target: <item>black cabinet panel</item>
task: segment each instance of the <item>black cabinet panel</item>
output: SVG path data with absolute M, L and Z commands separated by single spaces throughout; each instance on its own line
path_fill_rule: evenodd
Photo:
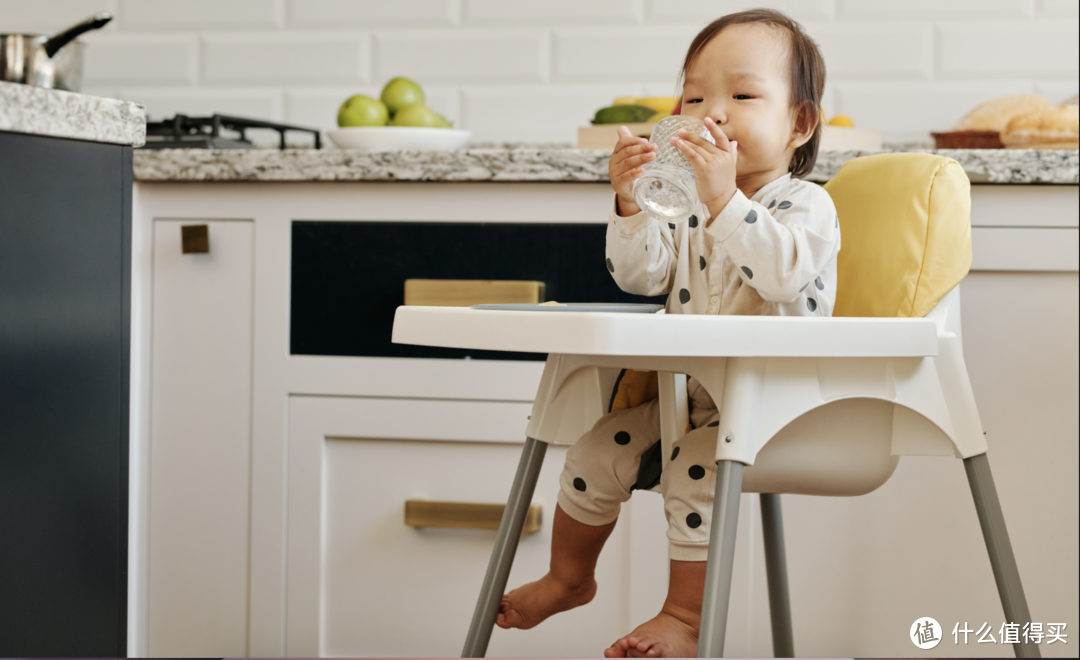
M 0 656 L 126 656 L 128 397 L 129 384 L 131 147 L 0 132 Z
M 291 354 L 314 355 L 461 358 L 498 359 L 544 359 L 543 355 L 450 349 L 391 344 L 394 311 L 403 304 L 405 279 L 467 279 L 534 280 L 545 282 L 547 299 L 563 302 L 664 302 L 665 296 L 651 298 L 626 294 L 618 288 L 605 266 L 605 224 L 537 224 L 389 222 L 334 222 L 296 221 L 292 225 Z

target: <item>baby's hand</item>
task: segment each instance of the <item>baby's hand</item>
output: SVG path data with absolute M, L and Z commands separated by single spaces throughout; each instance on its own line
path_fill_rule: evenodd
M 724 209 L 736 191 L 737 142 L 730 141 L 720 128 L 710 117 L 703 121 L 715 140 L 715 145 L 703 137 L 690 134 L 684 130 L 680 130 L 677 137 L 671 137 L 672 142 L 693 166 L 699 200 L 709 208 L 710 215 L 713 219 Z
M 619 138 L 609 162 L 609 177 L 618 199 L 618 214 L 625 216 L 634 215 L 641 212 L 633 198 L 633 182 L 644 173 L 641 166 L 654 160 L 657 147 L 643 138 L 634 137 L 626 126 L 620 126 L 618 130 Z

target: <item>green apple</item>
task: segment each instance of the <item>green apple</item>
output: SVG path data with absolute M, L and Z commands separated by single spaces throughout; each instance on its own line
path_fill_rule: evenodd
M 401 108 L 390 121 L 389 125 L 404 127 L 419 127 L 450 128 L 452 124 L 440 115 L 421 103 L 414 103 Z
M 345 101 L 340 108 L 337 119 L 339 127 L 370 126 L 386 126 L 389 119 L 389 111 L 387 107 L 382 101 L 363 95 L 354 95 Z
M 392 115 L 396 114 L 401 108 L 413 104 L 423 104 L 425 100 L 424 94 L 419 84 L 404 77 L 396 77 L 388 82 L 384 87 L 381 94 L 381 100 L 387 107 Z

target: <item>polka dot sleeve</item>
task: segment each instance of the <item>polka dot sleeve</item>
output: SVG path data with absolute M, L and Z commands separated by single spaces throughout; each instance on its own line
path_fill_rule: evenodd
M 672 291 L 679 254 L 674 238 L 673 229 L 669 226 L 651 219 L 643 212 L 626 218 L 618 216 L 613 202 L 609 216 L 606 243 L 606 267 L 620 288 L 627 293 L 649 296 L 666 294 Z
M 794 187 L 789 188 L 778 198 L 754 202 L 738 192 L 707 229 L 739 268 L 745 283 L 751 285 L 764 300 L 780 303 L 795 303 L 806 297 L 807 285 L 813 282 L 836 257 L 840 247 L 840 234 L 836 219 L 836 211 L 828 192 L 814 184 L 793 180 Z

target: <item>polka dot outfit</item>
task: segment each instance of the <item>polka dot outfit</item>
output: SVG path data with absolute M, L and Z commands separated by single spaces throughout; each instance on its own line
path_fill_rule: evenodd
M 658 401 L 654 400 L 639 406 L 610 413 L 599 420 L 592 430 L 570 447 L 560 479 L 559 505 L 572 518 L 588 525 L 599 526 L 613 522 L 619 515 L 621 504 L 630 498 L 637 479 L 642 454 L 660 439 Z M 669 557 L 681 561 L 703 561 L 707 559 L 712 506 L 715 489 L 715 447 L 717 439 L 718 413 L 715 409 L 693 408 L 693 401 L 701 398 L 691 395 L 692 421 L 705 422 L 674 443 L 670 455 L 660 457 L 663 463 L 660 486 L 668 523 Z
M 840 247 L 840 234 L 835 207 L 827 192 L 818 185 L 785 175 L 764 186 L 749 200 L 739 191 L 716 218 L 710 218 L 706 207 L 700 206 L 687 222 L 676 224 L 654 221 L 643 213 L 620 218 L 612 205 L 607 232 L 607 267 L 620 288 L 630 293 L 652 296 L 670 293 L 666 313 L 831 316 L 835 295 L 836 257 Z
M 823 187 L 785 175 L 761 188 L 750 200 L 739 191 L 715 219 L 703 205 L 686 222 L 677 224 L 654 221 L 644 214 L 619 218 L 613 204 L 608 223 L 606 267 L 622 290 L 648 296 L 669 294 L 666 313 L 831 316 L 835 299 L 836 257 L 840 247 L 840 232 L 835 207 Z M 606 415 L 569 450 L 561 480 L 560 505 L 572 518 L 589 525 L 604 525 L 616 519 L 622 502 L 627 501 L 636 482 L 641 454 L 659 439 L 658 402 L 654 401 Z M 719 412 L 711 398 L 694 378 L 688 379 L 692 431 L 676 442 L 670 456 L 664 456 L 661 485 L 669 527 L 670 558 L 684 561 L 704 561 L 707 557 L 709 528 L 715 484 L 715 447 Z

